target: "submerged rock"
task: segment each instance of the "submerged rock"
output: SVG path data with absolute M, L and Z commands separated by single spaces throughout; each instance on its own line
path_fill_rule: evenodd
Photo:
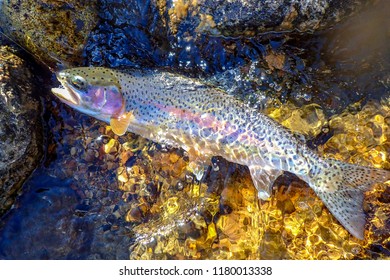
M 172 32 L 175 33 L 185 26 L 194 28 L 199 33 L 204 33 L 212 35 L 231 36 L 252 36 L 260 33 L 280 31 L 299 31 L 303 32 L 312 31 L 329 28 L 359 10 L 369 2 L 373 1 L 358 0 L 360 1 L 348 0 L 339 1 L 333 0 L 277 0 L 273 1 L 263 0 L 232 0 L 228 1 L 222 0 L 160 0 L 155 2 L 159 9 L 163 22 L 167 24 Z
M 335 0 L 278 0 L 274 1 L 262 0 L 232 0 L 228 1 L 222 0 L 181 0 L 177 1 L 167 0 L 165 5 L 170 8 L 168 13 L 170 22 L 173 26 L 177 25 L 180 20 L 196 22 L 198 31 L 217 35 L 230 36 L 254 35 L 256 33 L 262 33 L 270 31 L 289 31 L 298 30 L 304 32 L 327 28 L 332 26 L 357 10 L 367 2 L 363 0 L 360 1 L 348 0 L 339 1 Z M 165 1 L 157 1 L 160 3 Z
M 12 0 L 8 1 L 0 1 L 0 24 L 9 35 L 30 51 L 42 61 L 52 66 L 60 63 L 66 66 L 81 64 L 81 54 L 88 38 L 87 50 L 93 53 L 92 62 L 99 63 L 106 58 L 113 66 L 121 64 L 131 65 L 138 55 L 150 60 L 169 60 L 174 58 L 168 53 L 175 53 L 182 48 L 191 48 L 191 52 L 184 52 L 179 55 L 183 58 L 194 53 L 194 49 L 209 45 L 208 38 L 197 38 L 197 43 L 191 43 L 198 35 L 225 36 L 242 36 L 246 37 L 270 31 L 310 31 L 331 26 L 360 8 L 366 1 L 346 0 L 342 1 L 328 0 L 284 0 L 272 1 L 234 0 L 230 1 L 186 0 L 119 1 L 115 0 L 69 1 L 47 0 L 38 1 L 22 0 L 23 1 Z M 202 67 L 203 62 L 194 60 L 192 64 Z M 208 52 L 214 52 L 218 49 L 207 48 Z M 106 51 L 112 48 L 112 53 Z
M 63 1 L 51 0 L 35 1 L 23 0 L 21 1 L 12 0 L 8 1 L 0 1 L 0 24 L 6 33 L 26 48 L 32 53 L 41 61 L 52 66 L 56 66 L 57 64 L 72 65 L 80 64 L 81 60 L 80 55 L 83 49 L 83 45 L 90 31 L 94 26 L 96 22 L 96 10 L 95 1 Z
M 0 46 L 0 215 L 4 213 L 13 203 L 14 199 L 22 184 L 35 168 L 40 160 L 42 153 L 42 127 L 40 118 L 41 108 L 39 101 L 33 97 L 33 92 L 36 90 L 33 81 L 34 77 L 26 62 L 15 54 L 15 50 L 6 46 Z

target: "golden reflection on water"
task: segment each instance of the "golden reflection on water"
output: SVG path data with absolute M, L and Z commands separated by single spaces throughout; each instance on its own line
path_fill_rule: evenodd
M 274 186 L 274 193 L 269 201 L 259 201 L 248 171 L 244 168 L 233 164 L 233 170 L 227 171 L 232 165 L 222 160 L 218 178 L 222 184 L 222 189 L 210 187 L 213 181 L 198 182 L 193 179 L 188 169 L 188 162 L 178 150 L 163 151 L 140 137 L 135 137 L 122 145 L 115 141 L 109 141 L 103 149 L 108 152 L 119 151 L 120 165 L 117 172 L 120 189 L 124 191 L 124 199 L 130 194 L 138 197 L 129 201 L 131 207 L 126 216 L 127 222 L 135 222 L 134 233 L 135 242 L 130 249 L 130 259 L 342 259 L 389 258 L 389 254 L 376 252 L 374 248 L 381 247 L 385 251 L 390 249 L 390 195 L 388 185 L 380 184 L 367 194 L 364 206 L 368 219 L 364 242 L 352 237 L 334 218 L 311 189 L 302 181 L 286 176 Z M 269 115 L 292 130 L 311 138 L 321 133 L 331 133 L 331 137 L 323 144 L 317 147 L 321 155 L 363 165 L 367 165 L 390 169 L 389 153 L 390 115 L 389 99 L 381 103 L 368 103 L 358 110 L 347 110 L 339 115 L 327 120 L 319 105 L 313 104 L 298 108 L 288 103 L 268 111 Z M 127 168 L 126 163 L 138 150 L 142 150 L 133 165 Z M 153 191 L 149 186 L 157 186 Z

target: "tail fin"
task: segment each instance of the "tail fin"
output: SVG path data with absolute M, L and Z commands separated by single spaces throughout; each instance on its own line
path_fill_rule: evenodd
M 329 210 L 344 227 L 354 236 L 360 239 L 364 239 L 364 228 L 366 221 L 362 206 L 364 198 L 364 192 L 370 189 L 376 183 L 382 183 L 390 180 L 390 171 L 350 164 L 330 159 L 324 160 L 324 164 L 319 170 L 316 175 L 308 180 L 310 185 L 325 204 Z

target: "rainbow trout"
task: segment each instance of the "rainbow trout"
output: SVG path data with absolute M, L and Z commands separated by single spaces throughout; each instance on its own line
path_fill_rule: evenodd
M 362 208 L 364 193 L 374 184 L 390 180 L 390 171 L 350 164 L 330 159 L 321 158 L 288 130 L 268 117 L 249 107 L 219 89 L 201 83 L 193 79 L 157 71 L 131 70 L 124 72 L 100 67 L 94 68 L 81 67 L 58 72 L 57 77 L 62 86 L 51 90 L 59 99 L 73 108 L 110 124 L 115 134 L 122 135 L 127 131 L 133 132 L 153 141 L 181 147 L 188 152 L 191 168 L 199 179 L 212 156 L 221 156 L 229 161 L 248 166 L 260 199 L 267 199 L 271 193 L 273 182 L 285 171 L 293 173 L 306 182 L 322 200 L 329 210 L 352 235 L 360 239 L 364 238 L 365 215 Z

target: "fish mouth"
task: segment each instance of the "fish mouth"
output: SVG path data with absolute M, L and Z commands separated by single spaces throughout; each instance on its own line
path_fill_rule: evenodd
M 57 96 L 60 100 L 67 104 L 72 105 L 79 105 L 79 97 L 69 88 L 65 86 L 61 85 L 60 87 L 51 89 L 52 93 Z

